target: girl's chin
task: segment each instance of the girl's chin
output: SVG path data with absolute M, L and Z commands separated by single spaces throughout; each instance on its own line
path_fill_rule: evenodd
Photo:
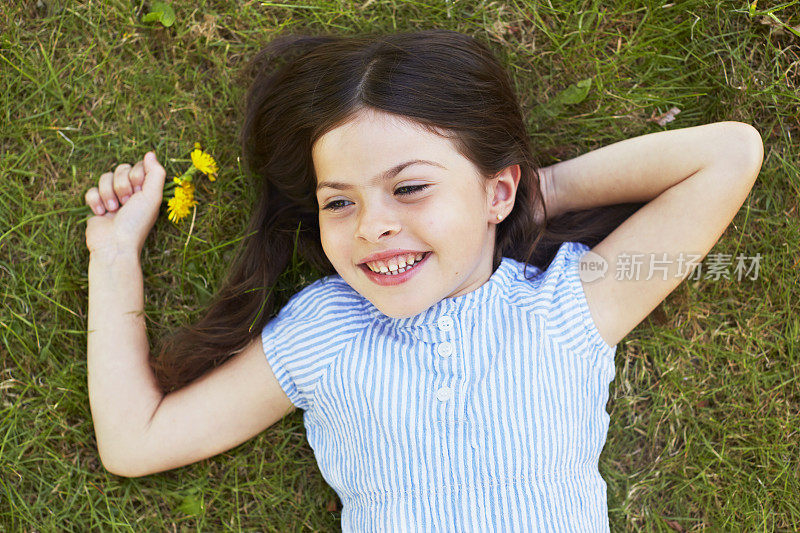
M 436 302 L 424 302 L 425 290 L 414 290 L 411 294 L 400 296 L 393 296 L 385 294 L 378 294 L 383 288 L 379 287 L 369 286 L 365 289 L 362 284 L 362 292 L 364 289 L 366 293 L 360 292 L 361 296 L 370 301 L 375 308 L 388 317 L 395 319 L 400 319 L 415 316 L 423 312 Z
M 383 314 L 393 319 L 400 319 L 412 317 L 417 315 L 424 311 L 427 308 L 418 309 L 407 306 L 399 307 L 388 305 L 390 306 L 381 306 L 379 302 L 372 301 L 373 305 Z

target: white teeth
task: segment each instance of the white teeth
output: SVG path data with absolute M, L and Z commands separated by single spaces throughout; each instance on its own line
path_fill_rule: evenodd
M 389 275 L 395 275 L 409 269 L 417 262 L 421 260 L 425 253 L 420 253 L 413 255 L 399 256 L 392 258 L 388 262 L 376 261 L 367 263 L 367 266 L 374 272 Z

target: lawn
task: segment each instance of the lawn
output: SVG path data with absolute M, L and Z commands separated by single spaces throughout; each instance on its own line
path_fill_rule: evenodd
M 298 410 L 236 449 L 186 467 L 133 480 L 109 474 L 99 462 L 88 399 L 86 366 L 87 268 L 85 192 L 120 162 L 133 163 L 153 148 L 171 177 L 184 171 L 195 141 L 216 157 L 221 169 L 217 181 L 198 187 L 195 224 L 168 222 L 165 205 L 142 253 L 149 342 L 196 317 L 221 279 L 244 230 L 255 192 L 240 166 L 238 138 L 245 89 L 240 70 L 258 48 L 280 33 L 403 31 L 437 27 L 462 31 L 487 42 L 512 73 L 540 162 L 550 164 L 629 137 L 723 120 L 743 121 L 756 127 L 764 139 L 765 156 L 761 174 L 746 202 L 711 253 L 761 257 L 757 277 L 686 280 L 619 344 L 608 409 L 612 419 L 599 467 L 607 486 L 612 531 L 800 531 L 800 283 L 800 211 L 800 4 L 757 1 L 602 2 L 585 0 L 534 2 L 339 0 L 173 2 L 175 23 L 143 22 L 151 2 L 25 0 L 0 6 L 0 442 L 0 531 L 168 530 L 337 531 L 340 527 L 340 503 L 319 472 Z M 280 302 L 312 280 L 302 266 L 284 275 Z M 672 107 L 680 110 L 670 122 L 657 123 Z

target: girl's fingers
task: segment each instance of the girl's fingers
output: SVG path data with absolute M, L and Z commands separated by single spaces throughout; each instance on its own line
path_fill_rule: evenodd
M 155 153 L 151 151 L 146 154 L 143 160 L 138 161 L 134 166 L 127 164 L 119 164 L 114 171 L 102 174 L 99 179 L 98 186 L 87 191 L 85 195 L 85 201 L 97 215 L 101 215 L 106 211 L 115 211 L 135 193 L 141 191 L 146 187 L 159 191 L 163 189 L 166 173 L 164 168 L 157 161 Z
M 118 200 L 126 199 L 133 194 L 133 189 L 130 182 L 129 176 L 132 169 L 131 165 L 125 163 L 118 165 L 113 174 L 113 189 Z
M 85 201 L 87 205 L 91 208 L 96 215 L 102 215 L 105 213 L 105 209 L 97 187 L 93 187 L 86 192 L 85 197 Z
M 151 151 L 146 153 L 142 163 L 146 178 L 143 188 L 152 189 L 153 193 L 148 193 L 154 196 L 160 195 L 164 187 L 166 172 L 164 168 L 159 163 L 154 152 Z
M 101 175 L 98 185 L 99 193 L 102 199 L 105 208 L 109 211 L 115 211 L 118 207 L 117 197 L 116 196 L 113 189 L 114 181 L 114 173 L 108 172 Z
M 139 160 L 134 166 L 131 170 L 129 177 L 130 184 L 133 189 L 134 194 L 139 191 L 141 191 L 145 178 L 144 165 L 143 161 Z

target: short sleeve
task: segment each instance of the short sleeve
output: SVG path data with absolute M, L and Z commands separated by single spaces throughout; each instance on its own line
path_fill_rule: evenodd
M 312 409 L 316 385 L 327 369 L 347 344 L 364 326 L 363 302 L 353 290 L 340 279 L 328 277 L 316 281 L 294 295 L 280 311 L 263 329 L 261 335 L 265 357 L 282 389 L 297 408 L 307 411 Z
M 569 349 L 589 357 L 599 354 L 614 356 L 616 346 L 609 346 L 600 334 L 590 312 L 579 274 L 580 257 L 591 248 L 582 243 L 569 241 L 561 244 L 552 261 L 543 272 L 534 266 L 535 276 L 529 279 L 524 278 L 522 271 L 523 263 L 516 263 L 518 270 L 517 277 L 520 289 L 513 291 L 512 297 L 520 306 L 532 308 L 542 321 L 550 337 Z

